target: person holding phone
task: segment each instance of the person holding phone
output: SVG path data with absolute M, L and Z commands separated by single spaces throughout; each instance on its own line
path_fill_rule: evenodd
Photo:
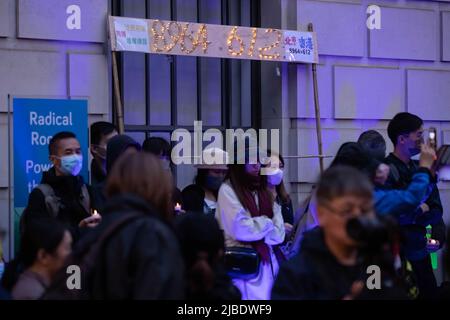
M 404 252 L 416 275 L 419 288 L 419 297 L 426 299 L 436 298 L 437 286 L 430 260 L 429 253 L 439 250 L 445 241 L 445 225 L 443 219 L 443 210 L 437 185 L 436 177 L 434 174 L 428 195 L 418 209 L 414 212 L 405 212 L 404 219 L 400 222 L 405 238 Z M 420 152 L 421 146 L 424 142 L 424 136 L 423 121 L 418 116 L 405 112 L 397 114 L 388 124 L 388 134 L 394 146 L 394 151 L 384 161 L 390 165 L 391 171 L 387 183 L 392 189 L 405 189 L 410 183 L 413 176 L 419 168 L 417 161 L 410 159 Z M 430 224 L 432 228 L 431 240 L 427 240 L 426 236 L 427 232 L 426 228 Z

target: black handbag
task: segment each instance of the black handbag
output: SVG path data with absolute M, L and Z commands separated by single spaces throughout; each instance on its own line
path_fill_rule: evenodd
M 237 279 L 248 280 L 254 279 L 259 273 L 261 259 L 258 253 L 255 249 L 251 248 L 243 247 L 226 247 L 225 250 L 225 254 L 224 258 L 225 262 L 225 266 L 228 274 L 231 278 Z

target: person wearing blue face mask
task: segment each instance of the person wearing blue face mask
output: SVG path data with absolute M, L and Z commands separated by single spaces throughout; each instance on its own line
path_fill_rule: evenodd
M 21 219 L 21 228 L 23 231 L 29 219 L 43 217 L 50 217 L 55 218 L 67 226 L 75 240 L 79 238 L 80 232 L 79 228 L 94 227 L 100 222 L 101 218 L 100 214 L 92 215 L 93 207 L 91 189 L 86 185 L 80 174 L 83 164 L 83 157 L 80 144 L 75 135 L 70 132 L 59 132 L 50 140 L 49 147 L 49 158 L 53 165 L 50 170 L 43 173 L 41 184 L 36 187 L 30 194 L 27 207 Z
M 219 189 L 223 182 L 228 170 L 227 166 L 228 160 L 228 153 L 219 148 L 207 148 L 203 152 L 202 164 L 196 165 L 195 166 L 198 170 L 193 185 L 188 186 L 182 191 L 183 207 L 184 211 L 196 211 L 214 215 L 216 210 L 218 193 Z

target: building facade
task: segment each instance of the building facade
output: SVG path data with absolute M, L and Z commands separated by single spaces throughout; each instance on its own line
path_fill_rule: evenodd
M 101 120 L 114 120 L 111 62 L 107 37 L 106 19 L 109 14 L 132 17 L 299 30 L 304 30 L 311 21 L 317 34 L 319 53 L 318 84 L 325 155 L 333 156 L 342 142 L 356 140 L 361 132 L 371 128 L 380 131 L 388 142 L 388 150 L 392 150 L 386 131 L 388 121 L 398 112 L 407 111 L 417 114 L 425 120 L 425 127 L 437 127 L 439 144 L 450 144 L 450 1 L 378 0 L 123 0 L 0 0 L 0 228 L 9 232 L 11 224 L 9 211 L 13 184 L 10 178 L 13 153 L 7 147 L 13 139 L 8 128 L 8 104 L 11 96 L 61 98 L 87 98 L 89 102 L 89 123 Z M 192 130 L 194 120 L 202 120 L 204 128 L 280 128 L 282 154 L 286 156 L 317 155 L 311 65 L 141 54 L 137 53 L 121 53 L 119 57 L 119 72 L 124 109 L 126 132 L 140 142 L 150 136 L 170 137 L 170 132 L 178 127 Z M 319 173 L 319 160 L 288 158 L 286 180 L 293 197 L 297 203 L 308 194 Z M 191 166 L 175 167 L 178 188 L 191 184 L 195 171 Z M 440 187 L 446 222 L 450 224 L 450 183 L 441 181 Z M 380 29 L 369 29 L 366 22 L 372 11 L 367 12 L 369 5 L 378 5 Z M 7 258 L 12 245 L 7 241 L 3 244 Z M 325 159 L 326 166 L 332 159 Z

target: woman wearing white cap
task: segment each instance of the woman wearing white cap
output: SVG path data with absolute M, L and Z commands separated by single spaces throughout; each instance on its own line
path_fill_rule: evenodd
M 216 210 L 218 193 L 220 187 L 227 173 L 228 153 L 219 148 L 208 148 L 203 151 L 202 164 L 196 165 L 195 166 L 198 170 L 193 185 L 187 186 L 182 192 L 184 211 L 196 211 L 214 215 Z

